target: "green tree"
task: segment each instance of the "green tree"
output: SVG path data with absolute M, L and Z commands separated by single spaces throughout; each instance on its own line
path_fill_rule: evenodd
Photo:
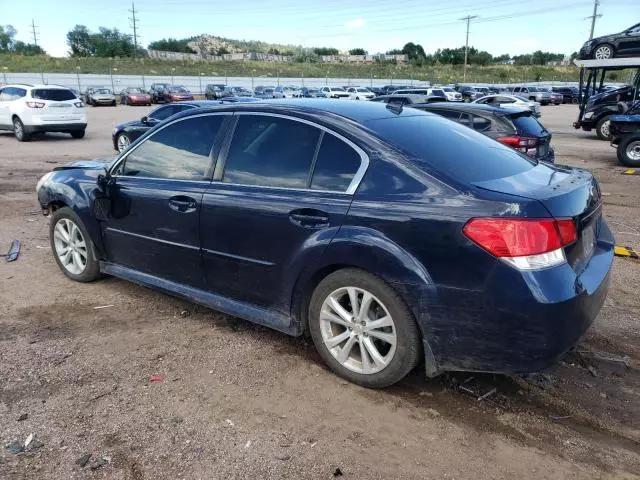
M 393 49 L 386 52 L 387 55 L 399 55 L 403 54 L 403 51 L 400 49 Z
M 320 56 L 329 55 L 339 55 L 339 50 L 335 48 L 325 47 L 318 47 L 313 49 L 313 53 Z
M 188 46 L 188 43 L 195 39 L 193 38 L 178 39 L 172 38 L 162 39 L 157 41 L 151 42 L 147 47 L 154 50 L 175 52 L 184 53 L 197 53 L 192 48 Z
M 408 42 L 410 43 L 405 44 L 401 51 L 401 53 L 408 56 L 409 60 L 413 60 L 419 58 L 425 59 L 426 55 L 423 47 L 419 44 L 415 44 L 412 42 Z
M 13 51 L 14 53 L 26 56 L 43 55 L 47 53 L 39 46 L 32 44 L 27 44 L 21 41 L 17 41 L 14 46 Z
M 507 63 L 511 60 L 511 56 L 508 54 L 502 54 L 502 55 L 494 57 L 493 58 L 493 62 L 496 63 Z
M 67 44 L 70 48 L 71 57 L 87 57 L 95 55 L 95 47 L 92 42 L 90 33 L 86 26 L 82 25 L 76 25 L 72 30 L 67 33 Z
M 355 49 L 350 49 L 349 52 L 350 55 L 367 55 L 368 53 L 365 49 L 361 48 L 353 48 Z
M 13 26 L 9 25 L 0 26 L 0 52 L 7 52 L 12 51 L 15 43 L 15 36 L 17 32 Z

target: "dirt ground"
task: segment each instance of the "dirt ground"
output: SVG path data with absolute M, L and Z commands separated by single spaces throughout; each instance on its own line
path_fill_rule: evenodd
M 57 270 L 48 245 L 48 219 L 40 214 L 34 191 L 37 179 L 48 170 L 69 161 L 112 155 L 111 129 L 117 122 L 142 116 L 147 107 L 88 108 L 89 126 L 85 140 L 54 134 L 22 145 L 7 134 L 0 134 L 0 250 L 6 251 L 12 238 L 21 240 L 23 247 L 18 262 L 0 262 L 0 478 L 48 479 L 79 478 L 141 479 L 329 478 L 374 479 L 588 479 L 640 478 L 640 263 L 616 257 L 610 292 L 602 312 L 577 350 L 551 371 L 526 379 L 499 376 L 454 374 L 427 381 L 419 369 L 395 387 L 377 392 L 349 384 L 327 371 L 308 340 L 286 336 L 111 277 L 91 284 L 72 283 Z M 590 169 L 602 184 L 606 216 L 619 244 L 640 247 L 640 175 L 622 175 L 612 147 L 572 127 L 576 106 L 544 106 L 542 121 L 552 132 L 558 162 Z M 4 446 L 24 442 L 31 433 L 35 438 L 24 453 L 14 453 Z M 92 454 L 83 468 L 78 460 L 87 454 Z M 158 374 L 163 381 L 151 381 Z

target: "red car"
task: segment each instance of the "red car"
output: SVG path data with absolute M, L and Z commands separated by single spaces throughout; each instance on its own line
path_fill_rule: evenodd
M 127 88 L 121 92 L 120 97 L 120 103 L 124 105 L 151 105 L 151 96 L 141 88 L 135 88 Z
M 179 86 L 172 86 L 166 89 L 165 89 L 163 93 L 165 102 L 171 102 L 190 101 L 194 100 L 192 93 L 188 91 L 185 87 Z

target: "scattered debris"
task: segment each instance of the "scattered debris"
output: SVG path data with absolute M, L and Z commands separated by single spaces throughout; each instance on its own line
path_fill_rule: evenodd
M 279 455 L 275 457 L 278 458 L 276 459 L 283 461 L 287 461 L 291 459 L 291 455 Z
M 93 454 L 89 453 L 85 453 L 74 462 L 82 468 L 86 466 Z
M 496 393 L 497 392 L 497 388 L 494 388 L 484 394 L 479 397 L 478 397 L 477 401 L 481 401 Z
M 20 249 L 21 245 L 19 240 L 13 240 L 11 243 L 9 250 L 7 254 L 0 254 L 0 257 L 6 257 L 6 262 L 12 262 L 18 259 L 20 253 Z
M 333 475 L 334 477 L 343 476 L 343 474 L 340 468 L 336 468 L 333 473 Z
M 49 247 L 37 245 L 36 248 L 37 249 L 49 249 Z
M 176 415 L 171 418 L 171 422 L 175 424 L 179 424 L 184 422 L 184 419 L 181 417 Z
M 6 449 L 10 451 L 10 452 L 14 454 L 18 454 L 24 452 L 24 448 L 22 444 L 16 441 L 14 441 L 6 445 Z
M 26 413 L 24 413 L 20 415 L 17 420 L 18 422 L 26 420 L 28 418 L 28 414 Z
M 418 395 L 422 397 L 431 397 L 434 395 L 430 392 L 426 391 L 420 391 Z
M 600 395 L 602 398 L 607 399 L 608 397 L 608 395 L 606 393 L 602 392 L 601 391 Z
M 183 317 L 187 317 L 191 314 L 190 313 L 188 310 L 184 310 L 180 312 L 180 316 Z
M 230 419 L 226 419 L 225 422 L 230 426 L 234 426 L 234 424 Z
M 96 470 L 108 464 L 109 463 L 105 457 L 101 457 L 93 463 L 91 464 L 90 469 L 92 470 Z
M 54 362 L 54 366 L 58 366 L 60 365 L 67 359 L 73 355 L 73 353 L 67 353 L 60 359 L 58 361 Z
M 36 438 L 35 438 L 31 441 L 29 450 L 33 451 L 34 450 L 38 449 L 44 446 L 44 442 L 43 442 Z
M 164 380 L 164 376 L 160 375 L 152 375 L 150 378 L 150 382 L 161 382 Z
M 112 304 L 108 304 L 110 305 L 105 305 L 93 307 L 94 310 L 102 309 L 107 308 L 113 307 L 116 305 Z
M 596 369 L 591 365 L 587 365 L 586 367 L 589 372 L 593 377 L 597 377 L 598 375 Z
M 287 448 L 292 446 L 292 443 L 289 441 L 284 441 L 279 444 L 280 447 Z
M 119 386 L 115 385 L 114 386 L 112 389 L 99 394 L 91 398 L 91 401 L 94 401 L 110 394 L 116 391 L 118 387 Z
M 432 408 L 427 408 L 426 411 L 426 413 L 430 416 L 434 418 L 440 417 L 441 413 L 436 410 Z
M 558 416 L 556 415 L 550 415 L 550 419 L 555 421 L 559 420 L 563 420 L 571 418 L 571 415 Z
M 248 440 L 245 445 L 244 448 L 247 449 L 250 447 L 252 442 L 249 440 Z
M 32 433 L 30 433 L 25 440 L 24 445 L 25 450 L 30 444 L 34 438 L 34 434 Z

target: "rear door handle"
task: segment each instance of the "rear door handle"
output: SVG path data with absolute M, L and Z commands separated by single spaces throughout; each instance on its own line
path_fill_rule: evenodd
M 330 225 L 328 213 L 314 209 L 298 209 L 290 212 L 289 217 L 292 223 L 298 226 L 308 229 L 319 229 L 328 227 Z
M 169 198 L 169 204 L 170 208 L 178 212 L 183 213 L 190 213 L 195 211 L 197 206 L 195 199 L 185 196 L 180 195 Z

